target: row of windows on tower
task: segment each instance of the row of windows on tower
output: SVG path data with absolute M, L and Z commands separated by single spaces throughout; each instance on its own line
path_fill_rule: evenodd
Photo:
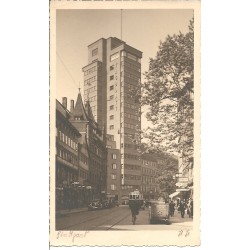
M 96 91 L 96 86 L 94 86 L 90 88 L 85 90 L 84 93 L 84 94 L 88 94 L 88 93 Z
M 136 75 L 131 73 L 132 72 L 127 73 L 129 72 L 125 72 L 125 76 L 134 80 L 136 81 L 140 81 L 140 75 Z M 111 81 L 115 79 L 117 80 L 117 76 L 111 75 L 110 74 L 109 80 Z M 121 71 L 121 77 L 123 77 L 124 75 L 123 71 Z
M 123 67 L 128 68 L 129 68 L 130 72 L 132 69 L 132 71 L 139 72 L 140 74 L 141 71 L 140 66 L 136 65 L 136 63 L 132 64 L 134 63 L 130 63 L 126 61 L 127 62 L 121 61 L 121 67 L 125 66 Z
M 126 57 L 130 59 L 139 63 L 141 62 L 141 59 L 134 55 L 128 52 L 124 51 L 122 51 L 121 54 L 122 57 Z M 110 61 L 112 61 L 119 58 L 119 54 L 121 53 L 117 52 L 113 54 L 110 56 Z M 93 56 L 93 52 L 92 50 L 92 54 Z
M 96 76 L 94 76 L 90 78 L 85 80 L 84 83 L 85 87 L 87 85 L 91 85 L 92 82 L 96 81 L 97 77 L 96 79 Z
M 137 129 L 138 126 L 133 124 L 125 123 L 121 123 L 121 127 L 132 129 Z M 114 128 L 114 125 L 110 125 L 109 128 L 110 130 L 114 130 L 115 126 Z
M 140 121 L 140 116 L 136 115 L 135 115 L 128 113 L 124 112 L 126 113 L 121 113 L 121 117 L 123 117 L 124 115 L 124 117 L 138 121 Z
M 84 70 L 84 74 L 85 76 L 92 73 L 96 71 L 97 68 L 98 67 L 94 66 L 89 69 L 85 71 Z

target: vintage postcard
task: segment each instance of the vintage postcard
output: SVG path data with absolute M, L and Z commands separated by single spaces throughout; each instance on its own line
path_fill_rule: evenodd
M 200 1 L 54 1 L 50 0 L 50 246 L 200 246 Z

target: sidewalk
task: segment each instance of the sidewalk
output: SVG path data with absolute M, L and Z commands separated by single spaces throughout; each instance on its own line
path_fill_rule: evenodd
M 170 217 L 170 220 L 172 224 L 176 223 L 191 222 L 193 221 L 193 218 L 188 218 L 190 217 L 186 214 L 185 213 L 184 218 L 181 217 L 181 213 L 177 211 L 175 211 L 174 216 L 175 217 Z
M 88 211 L 88 208 L 86 207 L 84 207 L 82 208 L 69 209 L 61 210 L 56 211 L 56 216 L 61 216 L 69 214 L 84 212 Z

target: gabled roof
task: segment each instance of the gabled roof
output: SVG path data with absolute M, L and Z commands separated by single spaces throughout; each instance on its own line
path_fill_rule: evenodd
M 80 92 L 79 91 L 76 103 L 74 109 L 72 113 L 72 116 L 78 116 L 84 118 L 82 119 L 86 121 L 88 120 L 88 116 L 83 103 L 82 97 Z

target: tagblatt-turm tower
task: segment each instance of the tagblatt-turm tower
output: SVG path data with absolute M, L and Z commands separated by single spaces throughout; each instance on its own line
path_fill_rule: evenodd
M 102 38 L 94 42 L 88 46 L 88 65 L 83 67 L 84 79 L 84 99 L 89 101 L 95 119 L 99 126 L 106 128 L 106 133 L 112 136 L 121 154 L 121 187 L 122 195 L 125 196 L 130 192 L 141 187 L 141 157 L 134 142 L 134 139 L 137 129 L 141 129 L 140 105 L 135 102 L 135 97 L 133 94 L 138 87 L 141 80 L 141 64 L 142 52 L 130 46 L 123 41 L 115 37 L 111 37 L 107 39 Z

